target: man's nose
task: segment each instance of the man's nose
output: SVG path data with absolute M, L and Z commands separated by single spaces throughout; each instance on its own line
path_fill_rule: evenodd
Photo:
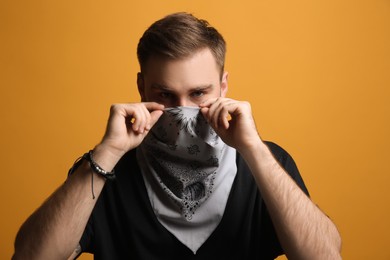
M 194 103 L 190 101 L 186 98 L 180 98 L 178 99 L 177 100 L 175 106 L 196 106 L 196 104 L 192 104 Z
M 185 106 L 190 107 L 188 106 L 197 107 L 200 105 L 197 103 L 190 99 L 192 98 L 184 97 L 176 97 L 175 99 L 171 99 L 169 106 L 173 107 L 178 106 Z

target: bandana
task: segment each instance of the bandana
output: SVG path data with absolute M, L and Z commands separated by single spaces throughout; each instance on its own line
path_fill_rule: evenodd
M 165 109 L 162 115 L 141 144 L 137 150 L 137 156 L 144 179 L 152 207 L 159 222 L 195 253 L 200 246 L 204 243 L 218 225 L 223 215 L 230 190 L 237 170 L 235 162 L 236 150 L 226 145 L 209 125 L 197 107 L 175 107 Z

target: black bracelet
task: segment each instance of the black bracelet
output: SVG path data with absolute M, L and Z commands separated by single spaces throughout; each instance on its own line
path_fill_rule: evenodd
M 110 172 L 106 171 L 99 166 L 93 159 L 93 150 L 88 151 L 90 152 L 84 154 L 83 157 L 85 159 L 88 161 L 89 161 L 91 169 L 96 173 L 100 175 L 109 180 L 115 179 L 115 171 L 113 170 Z

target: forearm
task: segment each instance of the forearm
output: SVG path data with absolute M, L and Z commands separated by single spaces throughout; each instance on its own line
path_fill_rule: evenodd
M 341 240 L 338 231 L 332 222 L 304 193 L 295 182 L 284 170 L 275 159 L 265 144 L 260 141 L 242 153 L 243 156 L 250 168 L 266 204 L 280 241 L 289 259 L 340 259 L 340 248 Z
M 68 178 L 66 182 L 55 191 L 27 220 L 22 226 L 16 237 L 14 259 L 67 259 L 76 248 L 78 244 L 97 199 L 103 187 L 105 182 L 104 178 L 92 172 L 88 162 L 84 161 L 76 171 Z M 106 162 L 101 159 L 102 153 L 97 153 L 96 156 L 107 168 L 110 163 Z M 93 173 L 93 191 L 96 197 L 94 200 L 92 196 L 92 175 Z

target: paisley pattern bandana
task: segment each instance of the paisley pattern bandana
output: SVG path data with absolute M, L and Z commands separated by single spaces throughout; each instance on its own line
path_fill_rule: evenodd
M 165 109 L 163 114 L 137 149 L 137 156 L 144 178 L 150 200 L 155 213 L 160 222 L 172 233 L 195 253 L 220 222 L 225 208 L 230 189 L 236 173 L 235 155 L 236 151 L 232 148 L 226 145 L 208 124 L 197 107 L 176 107 Z

